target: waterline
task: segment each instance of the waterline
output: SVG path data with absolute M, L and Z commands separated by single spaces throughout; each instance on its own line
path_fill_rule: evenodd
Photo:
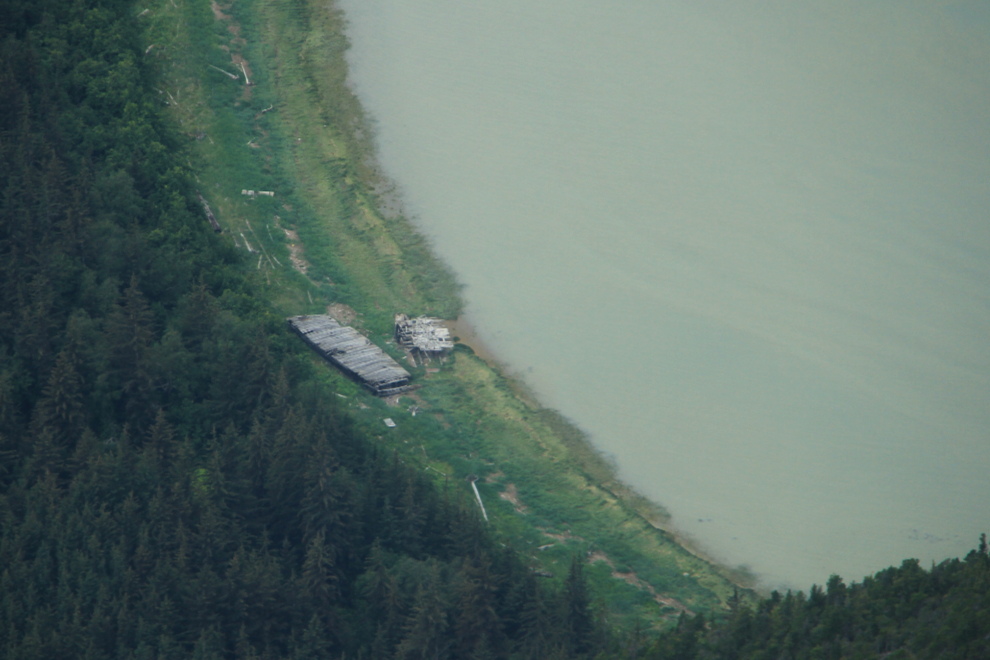
M 377 123 L 380 159 L 441 255 L 467 284 L 468 316 L 484 341 L 550 405 L 575 421 L 619 465 L 621 476 L 671 511 L 675 526 L 719 560 L 747 564 L 771 585 L 821 583 L 834 571 L 852 580 L 911 555 L 926 561 L 966 552 L 987 523 L 982 497 L 990 468 L 990 351 L 990 230 L 983 210 L 990 207 L 990 135 L 983 117 L 990 87 L 984 73 L 986 24 L 928 5 L 779 7 L 757 10 L 744 3 L 686 7 L 662 3 L 508 3 L 477 7 L 442 1 L 341 3 L 350 21 L 352 81 Z

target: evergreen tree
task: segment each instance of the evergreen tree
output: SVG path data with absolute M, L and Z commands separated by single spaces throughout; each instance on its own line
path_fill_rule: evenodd
M 85 423 L 85 416 L 82 380 L 78 372 L 78 360 L 73 346 L 69 344 L 60 351 L 41 397 L 36 405 L 32 425 L 33 432 L 37 434 L 45 430 L 50 432 L 55 443 L 69 452 L 81 433 Z
M 535 660 L 547 656 L 554 644 L 554 628 L 549 609 L 542 587 L 536 577 L 530 573 L 525 579 L 523 588 L 524 592 L 519 613 L 519 630 L 516 646 L 522 657 Z
M 156 474 L 166 468 L 170 464 L 175 451 L 174 429 L 167 420 L 164 409 L 159 409 L 154 423 L 150 429 L 143 449 L 144 463 Z
M 395 579 L 389 572 L 385 564 L 381 543 L 376 539 L 372 546 L 365 564 L 364 583 L 361 594 L 368 606 L 370 615 L 376 626 L 376 637 L 381 636 L 382 640 L 379 645 L 381 649 L 390 648 L 394 644 L 398 630 L 401 611 L 398 586 Z
M 498 587 L 489 558 L 483 553 L 478 556 L 466 558 L 458 575 L 457 604 L 456 616 L 454 624 L 457 652 L 460 657 L 470 657 L 481 644 L 494 654 L 501 642 L 502 625 L 496 612 L 496 596 Z
M 339 596 L 338 577 L 336 573 L 333 552 L 325 542 L 322 529 L 310 542 L 306 552 L 302 573 L 303 589 L 314 605 L 317 613 L 328 614 L 331 604 L 336 601 Z
M 145 425 L 144 417 L 148 411 L 151 401 L 152 385 L 146 357 L 154 339 L 153 317 L 148 304 L 138 285 L 136 274 L 107 319 L 106 341 L 111 348 L 110 371 L 117 394 L 119 408 L 125 419 L 135 428 L 141 429 Z
M 314 613 L 305 631 L 294 655 L 294 660 L 324 660 L 329 657 L 329 653 L 331 645 L 327 638 L 326 632 L 323 623 L 318 615 Z
M 570 652 L 576 654 L 584 654 L 591 650 L 591 643 L 594 636 L 594 621 L 590 606 L 590 600 L 587 583 L 583 571 L 583 562 L 574 554 L 564 586 L 563 600 L 565 628 L 567 633 L 566 643 Z
M 397 657 L 412 660 L 443 660 L 449 656 L 449 641 L 447 637 L 448 619 L 446 610 L 447 606 L 443 591 L 438 564 L 430 562 L 427 575 L 417 593 L 414 605 L 405 625 L 404 635 L 397 649 Z

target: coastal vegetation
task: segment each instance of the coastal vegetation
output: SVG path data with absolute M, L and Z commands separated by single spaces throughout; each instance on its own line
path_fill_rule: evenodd
M 413 372 L 417 388 L 410 396 L 384 402 L 369 396 L 334 370 L 319 366 L 320 379 L 336 394 L 358 429 L 438 481 L 446 480 L 471 496 L 466 477 L 473 475 L 502 541 L 521 550 L 538 569 L 561 576 L 575 551 L 600 559 L 589 565 L 589 578 L 607 598 L 606 608 L 621 626 L 632 627 L 640 619 L 649 630 L 671 626 L 681 610 L 723 609 L 736 588 L 727 571 L 689 552 L 662 528 L 664 512 L 627 489 L 581 434 L 560 417 L 520 395 L 520 387 L 461 346 L 441 364 L 411 364 L 391 341 L 395 312 L 455 318 L 462 308 L 454 278 L 429 250 L 427 242 L 401 214 L 391 182 L 376 168 L 370 123 L 346 83 L 344 18 L 325 3 L 187 4 L 178 9 L 165 0 L 141 19 L 146 43 L 157 44 L 160 87 L 169 103 L 165 110 L 189 137 L 187 157 L 200 189 L 241 254 L 280 314 L 325 313 L 329 305 Z M 275 198 L 243 196 L 242 189 L 274 190 Z M 246 67 L 236 82 L 215 69 L 234 72 Z M 383 426 L 385 416 L 397 420 L 394 430 Z M 303 272 L 293 266 L 293 257 L 304 261 Z
M 521 395 L 519 387 L 461 345 L 442 361 L 408 366 L 420 387 L 403 399 L 378 400 L 321 361 L 285 327 L 289 314 L 333 312 L 354 324 L 399 361 L 406 357 L 390 340 L 394 312 L 455 317 L 461 308 L 455 281 L 403 217 L 388 212 L 388 182 L 375 170 L 367 121 L 346 86 L 342 18 L 321 2 L 220 4 L 199 0 L 159 0 L 140 6 L 119 0 L 7 0 L 0 5 L 0 74 L 7 101 L 0 105 L 0 647 L 4 658 L 227 658 L 868 657 L 895 652 L 907 657 L 985 657 L 990 570 L 985 543 L 968 557 L 925 570 L 909 562 L 846 588 L 836 577 L 824 589 L 759 599 L 663 530 L 664 512 L 628 491 L 575 428 Z M 474 479 L 491 521 L 482 520 L 468 478 Z M 222 227 L 218 234 L 206 220 L 204 200 Z

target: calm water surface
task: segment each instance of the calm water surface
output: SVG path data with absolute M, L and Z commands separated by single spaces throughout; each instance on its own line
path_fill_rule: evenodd
M 425 233 L 467 286 L 470 319 L 488 344 L 550 404 L 574 420 L 617 463 L 624 478 L 671 511 L 675 525 L 724 563 L 747 565 L 770 586 L 822 584 L 834 571 L 851 580 L 911 556 L 926 562 L 966 553 L 990 526 L 990 7 L 984 2 L 705 2 L 549 0 L 341 0 L 350 23 L 352 83 L 377 123 L 381 161 Z

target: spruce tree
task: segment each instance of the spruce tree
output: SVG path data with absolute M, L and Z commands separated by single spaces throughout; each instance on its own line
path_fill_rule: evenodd
M 495 611 L 495 599 L 498 586 L 491 569 L 491 560 L 483 553 L 478 556 L 465 558 L 458 576 L 457 603 L 456 617 L 454 625 L 456 642 L 459 657 L 470 657 L 482 642 L 492 650 L 500 646 L 502 625 Z
M 449 654 L 447 605 L 437 563 L 431 561 L 426 578 L 417 592 L 414 604 L 405 626 L 404 636 L 397 650 L 397 656 L 409 660 L 444 660 Z
M 564 586 L 564 613 L 567 636 L 566 642 L 570 652 L 578 655 L 587 653 L 591 648 L 591 644 L 594 634 L 594 622 L 590 606 L 590 601 L 586 579 L 583 572 L 583 563 L 578 556 L 574 554 Z

